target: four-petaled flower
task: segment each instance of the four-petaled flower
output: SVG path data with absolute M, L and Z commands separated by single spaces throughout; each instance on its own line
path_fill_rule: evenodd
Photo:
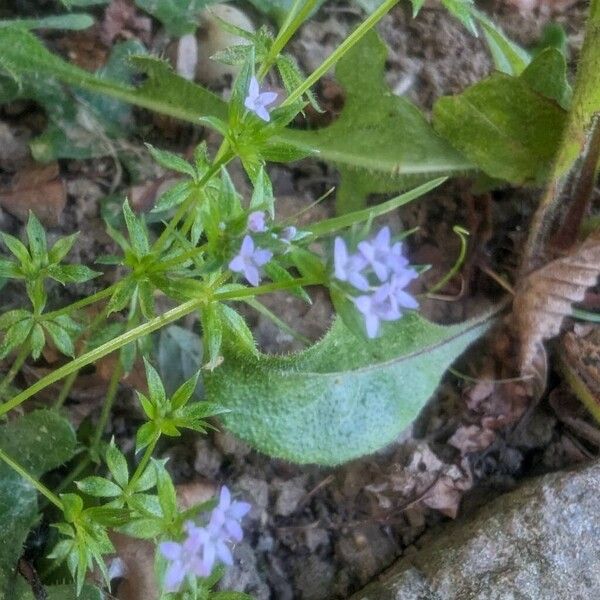
M 338 280 L 350 283 L 356 288 L 362 291 L 367 291 L 369 288 L 369 283 L 362 270 L 367 264 L 366 259 L 359 254 L 349 255 L 345 242 L 342 238 L 336 237 L 334 244 L 334 264 L 335 276 Z
M 249 86 L 248 95 L 245 99 L 244 106 L 249 110 L 255 114 L 261 119 L 267 122 L 270 122 L 270 115 L 267 107 L 275 102 L 278 94 L 274 92 L 260 92 L 260 89 L 258 81 L 256 77 L 252 77 Z
M 162 542 L 159 546 L 160 553 L 170 562 L 165 575 L 165 592 L 178 592 L 186 577 L 191 576 L 207 577 L 210 573 L 213 565 L 209 568 L 206 562 L 200 555 L 200 551 L 205 544 L 209 537 L 206 530 L 195 525 L 190 521 L 186 523 L 187 538 L 181 543 L 170 541 Z
M 271 251 L 255 247 L 254 242 L 250 236 L 246 235 L 243 240 L 240 251 L 229 263 L 229 268 L 236 273 L 242 273 L 249 283 L 253 286 L 258 286 L 260 282 L 260 268 L 270 261 L 273 255 Z
M 255 211 L 249 214 L 247 224 L 248 229 L 252 232 L 257 233 L 265 232 L 267 230 L 266 223 L 266 216 L 264 211 Z

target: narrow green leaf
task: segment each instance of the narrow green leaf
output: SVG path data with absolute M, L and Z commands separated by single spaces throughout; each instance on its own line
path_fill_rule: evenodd
M 70 252 L 79 235 L 78 232 L 71 235 L 61 238 L 56 242 L 48 253 L 49 261 L 51 264 L 61 262 L 66 255 Z
M 0 345 L 0 359 L 6 357 L 11 352 L 26 341 L 34 325 L 33 319 L 28 318 L 17 322 L 8 329 Z
M 148 386 L 149 394 L 152 401 L 156 406 L 161 407 L 166 406 L 166 393 L 160 377 L 155 369 L 148 360 L 144 358 L 145 369 Z
M 75 351 L 72 339 L 67 331 L 55 322 L 49 320 L 45 320 L 42 325 L 48 333 L 59 351 L 68 356 L 74 357 Z
M 102 477 L 92 476 L 83 479 L 83 480 L 76 482 L 78 489 L 86 494 L 95 497 L 115 497 L 120 496 L 122 492 L 121 488 L 114 483 Z
M 202 325 L 202 329 L 205 353 L 210 361 L 204 367 L 211 370 L 217 367 L 220 363 L 222 359 L 220 354 L 223 331 L 223 328 L 217 303 L 212 302 L 201 308 L 200 312 Z
M 112 439 L 106 450 L 106 453 L 105 457 L 108 468 L 115 481 L 121 488 L 125 488 L 129 480 L 129 471 L 126 459 L 119 449 L 115 445 L 114 439 Z
M 195 180 L 196 178 L 196 172 L 193 166 L 184 159 L 174 153 L 167 151 L 158 149 L 147 143 L 146 145 L 152 157 L 155 161 L 166 169 L 187 175 Z
M 137 256 L 143 256 L 149 253 L 149 244 L 146 230 L 140 217 L 136 216 L 133 212 L 127 200 L 123 203 L 123 213 L 132 248 Z
M 200 373 L 198 371 L 195 375 L 186 381 L 176 390 L 171 399 L 171 409 L 176 410 L 187 404 L 196 389 Z
M 42 262 L 46 257 L 47 251 L 46 233 L 40 222 L 37 218 L 34 213 L 30 211 L 26 228 L 29 244 L 30 251 L 32 259 Z
M 407 192 L 385 202 L 372 207 L 324 220 L 309 226 L 307 229 L 314 235 L 319 236 L 325 235 L 353 225 L 359 223 L 381 216 L 422 196 L 441 185 L 448 178 L 439 178 L 423 184 Z
M 16 26 L 28 29 L 52 29 L 75 30 L 81 30 L 86 29 L 92 26 L 94 21 L 91 15 L 71 13 L 72 14 L 54 15 L 36 19 L 15 19 L 0 21 L 0 29 L 5 27 Z
M 0 236 L 5 244 L 9 250 L 19 261 L 23 265 L 27 265 L 31 263 L 31 258 L 26 246 L 19 240 L 15 237 L 0 231 Z
M 509 75 L 518 76 L 523 72 L 531 60 L 529 53 L 507 37 L 498 25 L 494 24 L 487 16 L 477 10 L 475 14 L 479 22 L 483 29 L 485 38 L 493 58 L 496 69 Z

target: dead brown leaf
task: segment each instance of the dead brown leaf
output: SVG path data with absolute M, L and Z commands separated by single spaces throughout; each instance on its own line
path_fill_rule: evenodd
M 33 211 L 43 224 L 47 226 L 57 226 L 66 204 L 67 194 L 65 183 L 59 175 L 58 162 L 45 165 L 32 165 L 17 172 L 12 178 L 9 184 L 0 189 L 0 206 L 24 222 L 27 220 L 29 211 Z
M 460 451 L 462 456 L 472 452 L 478 452 L 483 450 L 490 446 L 494 441 L 496 436 L 494 431 L 475 425 L 463 425 L 458 428 L 448 441 L 447 443 L 456 448 Z
M 600 274 L 600 230 L 592 234 L 576 249 L 569 255 L 551 262 L 525 277 L 517 289 L 513 304 L 513 322 L 515 333 L 519 342 L 519 365 L 522 373 L 530 373 L 534 370 L 536 362 L 544 351 L 543 342 L 559 334 L 564 318 L 571 314 L 573 304 L 583 300 L 587 289 L 594 286 Z

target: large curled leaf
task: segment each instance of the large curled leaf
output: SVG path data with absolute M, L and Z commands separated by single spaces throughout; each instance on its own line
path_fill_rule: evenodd
M 341 115 L 331 126 L 313 131 L 290 131 L 286 136 L 289 141 L 296 141 L 319 152 L 319 158 L 335 163 L 342 175 L 342 183 L 338 193 L 338 211 L 343 212 L 364 208 L 366 194 L 394 192 L 424 180 L 439 176 L 460 174 L 474 169 L 473 164 L 437 135 L 420 111 L 410 102 L 393 94 L 383 79 L 387 49 L 376 32 L 370 32 L 340 60 L 335 74 L 346 91 L 346 102 Z
M 440 98 L 434 106 L 434 125 L 437 131 L 446 138 L 489 176 L 516 184 L 530 183 L 539 184 L 545 181 L 549 174 L 554 156 L 562 137 L 566 113 L 554 100 L 539 93 L 548 87 L 543 81 L 532 83 L 532 74 L 537 71 L 537 61 L 547 60 L 548 56 L 543 53 L 525 69 L 520 77 L 514 77 L 501 73 L 496 73 L 472 86 L 459 95 Z
M 218 403 L 231 411 L 221 417 L 225 427 L 266 454 L 296 462 L 335 465 L 375 451 L 389 443 L 414 420 L 437 386 L 444 372 L 463 351 L 487 329 L 491 314 L 456 326 L 444 327 L 429 322 L 416 314 L 408 314 L 401 320 L 386 327 L 382 338 L 369 341 L 360 340 L 338 319 L 323 340 L 305 352 L 284 357 L 259 356 L 233 349 L 233 344 L 226 344 L 225 363 L 204 378 L 207 399 Z
M 39 477 L 45 472 L 61 465 L 74 455 L 76 443 L 75 434 L 70 424 L 56 413 L 48 410 L 38 410 L 0 427 L 0 448 L 17 461 L 33 475 Z M 37 493 L 33 487 L 7 465 L 0 461 L 0 600 L 13 600 L 14 573 L 17 561 L 21 554 L 24 541 L 30 528 L 36 520 L 37 510 Z

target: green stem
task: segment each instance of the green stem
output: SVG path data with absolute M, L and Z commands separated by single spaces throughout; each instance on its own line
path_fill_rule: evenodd
M 281 27 L 279 33 L 273 43 L 268 55 L 260 69 L 258 76 L 259 82 L 264 77 L 276 61 L 281 52 L 298 29 L 302 25 L 317 3 L 317 0 L 306 0 L 300 9 L 303 0 L 295 0 L 294 4 L 289 11 L 284 22 Z
M 467 240 L 468 232 L 460 226 L 456 226 L 452 229 L 459 237 L 461 243 L 461 247 L 457 259 L 451 269 L 435 284 L 431 288 L 427 290 L 427 294 L 432 294 L 444 288 L 445 285 L 457 274 L 465 260 L 468 244 Z
M 373 28 L 376 24 L 399 0 L 386 0 L 362 23 L 355 29 L 349 37 L 345 39 L 327 59 L 314 71 L 308 77 L 299 87 L 290 94 L 282 104 L 284 106 L 291 104 L 299 99 L 324 75 L 328 72 L 330 68 L 336 64 L 338 60 L 352 48 L 366 33 Z
M 195 311 L 208 301 L 217 301 L 234 300 L 302 286 L 323 284 L 322 280 L 307 278 L 298 278 L 291 281 L 286 281 L 267 284 L 254 288 L 246 288 L 224 292 L 219 292 L 190 300 L 168 311 L 84 354 L 50 373 L 25 390 L 4 404 L 0 406 L 0 416 L 15 408 L 40 391 L 74 372 L 143 337 Z
M 51 491 L 41 483 L 24 468 L 10 457 L 0 448 L 0 459 L 8 465 L 22 477 L 30 483 L 36 489 L 58 508 L 62 511 L 63 507 L 61 500 Z
M 581 178 L 591 177 L 593 183 L 596 164 L 587 164 L 586 158 L 594 156 L 599 150 L 592 145 L 600 143 L 600 137 L 592 135 L 600 117 L 600 27 L 600 0 L 591 0 L 583 45 L 577 71 L 572 103 L 562 141 L 557 153 L 549 185 L 533 218 L 521 268 L 521 273 L 526 274 L 539 265 L 545 244 L 555 228 L 560 226 L 566 212 L 573 202 L 577 185 Z
M 30 351 L 29 337 L 22 345 L 16 358 L 15 359 L 8 372 L 0 384 L 0 400 L 1 402 L 6 391 L 22 367 Z
M 114 284 L 88 297 L 82 299 L 71 304 L 51 312 L 45 313 L 43 318 L 50 319 L 60 316 L 64 314 L 68 314 L 105 299 L 111 296 L 118 284 Z
M 157 435 L 153 440 L 147 447 L 143 456 L 135 471 L 127 485 L 124 491 L 124 495 L 127 495 L 134 487 L 146 468 L 148 463 L 151 458 L 155 448 L 158 442 L 160 435 Z
M 123 373 L 123 368 L 120 360 L 118 360 L 110 379 L 101 414 L 91 443 L 91 450 L 93 451 L 97 450 L 108 421 L 117 393 L 121 377 Z
M 197 194 L 191 194 L 180 206 L 153 246 L 152 252 L 158 253 L 162 249 L 182 218 L 192 207 L 198 200 Z M 202 198 L 202 192 L 205 185 L 209 182 L 212 177 L 218 173 L 220 169 L 228 163 L 234 157 L 227 151 L 223 156 L 220 148 L 216 156 L 219 156 L 210 168 L 200 180 L 197 184 L 197 192 Z M 225 140 L 220 147 L 223 148 L 226 143 Z
M 65 380 L 58 397 L 54 405 L 54 410 L 59 410 L 64 404 L 69 395 L 78 376 L 79 371 L 73 371 Z

